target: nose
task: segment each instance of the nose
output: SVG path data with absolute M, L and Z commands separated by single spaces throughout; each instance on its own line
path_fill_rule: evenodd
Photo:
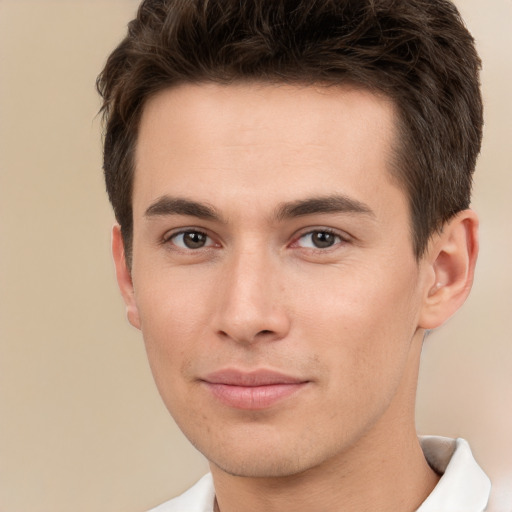
M 285 288 L 282 284 L 282 273 L 279 268 L 279 263 L 272 259 L 271 255 L 245 251 L 235 255 L 226 265 L 222 278 L 222 283 L 219 288 L 216 321 L 217 334 L 223 338 L 230 339 L 238 343 L 250 345 L 259 342 L 277 341 L 286 337 L 290 328 L 290 319 L 286 306 Z

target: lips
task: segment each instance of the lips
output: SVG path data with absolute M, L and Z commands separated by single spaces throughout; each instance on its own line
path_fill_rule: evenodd
M 266 409 L 288 398 L 301 390 L 307 385 L 308 381 L 281 373 L 267 370 L 261 370 L 246 372 L 230 369 L 211 373 L 201 380 L 212 395 L 223 404 L 237 409 L 254 410 Z

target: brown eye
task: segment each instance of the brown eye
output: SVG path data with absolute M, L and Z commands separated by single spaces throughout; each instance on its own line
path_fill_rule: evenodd
M 316 230 L 305 234 L 299 239 L 298 244 L 300 247 L 309 248 L 320 249 L 324 249 L 329 248 L 342 241 L 341 237 L 329 231 Z
M 184 249 L 199 249 L 211 245 L 211 241 L 208 236 L 204 233 L 197 231 L 188 231 L 179 233 L 171 237 L 171 241 L 177 246 Z

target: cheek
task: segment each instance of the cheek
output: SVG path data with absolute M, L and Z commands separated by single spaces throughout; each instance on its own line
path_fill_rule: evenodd
M 158 269 L 150 270 L 143 273 L 140 280 L 134 272 L 134 284 L 136 292 L 136 298 L 142 325 L 142 331 L 151 331 L 156 338 L 155 341 L 165 343 L 172 343 L 176 340 L 187 339 L 204 324 L 205 320 L 214 301 L 212 297 L 214 291 L 207 286 L 212 281 L 207 274 L 199 269 L 193 271 L 189 269 L 182 271 L 170 268 L 161 265 Z
M 403 329 L 410 330 L 410 324 L 414 323 L 415 312 L 418 308 L 417 273 L 414 268 L 398 269 L 398 264 L 386 265 L 381 266 L 371 265 L 355 267 L 349 265 L 326 269 L 313 275 L 301 276 L 295 280 L 302 281 L 295 288 L 296 292 L 292 295 L 296 319 L 316 329 L 334 329 L 341 333 L 350 331 L 352 336 L 364 332 L 372 337 L 387 338 L 390 331 Z
M 178 386 L 185 367 L 200 351 L 199 343 L 207 338 L 208 319 L 211 315 L 209 308 L 213 302 L 201 279 L 180 279 L 179 275 L 166 274 L 162 272 L 152 278 L 146 274 L 139 287 L 135 278 L 137 304 L 141 321 L 141 328 L 151 369 L 160 392 L 165 393 L 164 387 Z
M 385 267 L 368 267 L 356 273 L 344 268 L 323 278 L 314 279 L 316 283 L 298 297 L 308 296 L 308 300 L 296 305 L 296 318 L 301 332 L 300 337 L 308 341 L 315 352 L 332 367 L 333 379 L 344 381 L 345 385 L 357 383 L 370 388 L 386 381 L 396 381 L 403 369 L 412 338 L 416 330 L 419 307 L 419 298 L 416 285 L 417 273 L 414 266 L 399 272 L 394 264 L 386 271 Z

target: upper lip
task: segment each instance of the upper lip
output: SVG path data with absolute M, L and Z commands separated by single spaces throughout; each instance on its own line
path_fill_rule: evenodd
M 284 384 L 298 384 L 307 382 L 307 380 L 291 376 L 275 371 L 264 369 L 260 369 L 248 371 L 243 371 L 235 369 L 224 369 L 206 375 L 202 380 L 211 384 L 220 384 L 236 386 L 251 387 Z

